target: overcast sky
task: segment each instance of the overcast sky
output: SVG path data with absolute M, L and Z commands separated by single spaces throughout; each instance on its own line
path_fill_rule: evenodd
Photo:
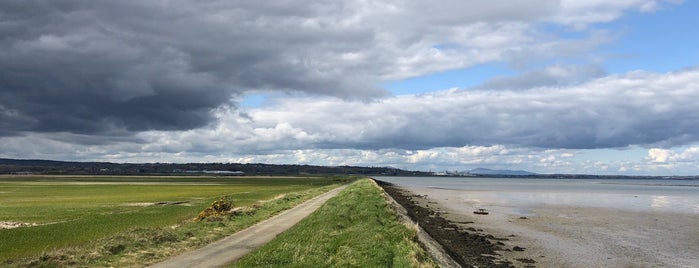
M 696 33 L 698 2 L 637 0 L 609 1 L 590 0 L 424 1 L 127 1 L 0 1 L 0 157 L 10 158 L 126 162 L 222 162 L 386 166 L 425 171 L 466 170 L 474 168 L 519 169 L 543 173 L 699 175 L 699 37 Z

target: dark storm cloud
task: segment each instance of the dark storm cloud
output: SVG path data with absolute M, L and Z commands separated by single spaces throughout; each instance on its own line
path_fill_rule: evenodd
M 581 26 L 608 21 L 648 1 L 610 4 L 568 5 L 555 0 L 492 2 L 446 1 L 437 5 L 430 1 L 187 1 L 183 0 L 131 1 L 0 1 L 0 136 L 26 135 L 32 132 L 89 135 L 109 137 L 133 135 L 148 130 L 190 130 L 217 123 L 213 111 L 236 106 L 231 101 L 247 91 L 277 91 L 339 97 L 344 100 L 366 100 L 385 95 L 386 91 L 376 87 L 378 83 L 491 62 L 526 62 L 582 54 L 605 42 L 606 38 L 595 39 L 594 33 L 586 38 L 567 40 L 554 33 L 542 34 L 541 23 Z M 526 87 L 562 81 L 569 83 L 568 78 L 544 73 L 530 79 Z M 505 79 L 493 79 L 490 87 L 497 88 L 517 81 Z M 377 139 L 367 141 L 402 143 L 411 139 Z M 429 140 L 421 146 L 428 147 L 442 144 Z M 449 143 L 455 138 L 447 135 L 440 138 Z M 333 110 L 328 113 L 333 116 L 345 111 Z M 568 14 L 585 14 L 573 18 Z
M 213 120 L 210 111 L 222 105 L 228 105 L 232 97 L 246 90 L 278 90 L 301 91 L 355 98 L 379 96 L 384 92 L 367 84 L 349 82 L 357 77 L 345 78 L 344 67 L 328 68 L 321 59 L 313 56 L 309 44 L 320 43 L 315 49 L 320 53 L 342 53 L 349 49 L 344 45 L 348 39 L 356 44 L 372 38 L 370 34 L 359 31 L 341 31 L 299 26 L 305 19 L 334 6 L 313 8 L 300 4 L 253 4 L 229 1 L 198 3 L 169 1 L 1 1 L 0 7 L 0 114 L 3 129 L 0 135 L 12 135 L 24 131 L 100 134 L 127 131 L 192 129 L 206 125 Z

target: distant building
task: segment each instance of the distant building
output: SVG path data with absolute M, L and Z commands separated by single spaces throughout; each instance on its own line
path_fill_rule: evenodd
M 218 170 L 189 170 L 175 169 L 171 172 L 176 173 L 198 174 L 209 174 L 227 176 L 241 176 L 246 174 L 242 171 L 238 171 Z
M 246 174 L 242 171 L 235 171 L 217 170 L 203 170 L 202 172 L 206 174 L 226 175 L 233 176 L 240 176 Z

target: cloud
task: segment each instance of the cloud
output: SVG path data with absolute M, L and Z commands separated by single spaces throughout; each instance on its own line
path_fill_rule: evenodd
M 672 151 L 663 149 L 655 148 L 649 150 L 648 155 L 650 159 L 654 162 L 660 163 L 664 163 L 668 161 L 669 158 L 672 153 Z
M 350 69 L 351 62 L 336 58 L 344 53 L 351 52 L 372 38 L 371 33 L 360 30 L 322 28 L 311 21 L 323 9 L 309 10 L 293 5 L 288 6 L 268 4 L 253 6 L 223 2 L 195 3 L 179 1 L 146 2 L 138 1 L 124 1 L 103 3 L 73 1 L 45 3 L 22 2 L 2 2 L 3 24 L 0 58 L 1 104 L 5 111 L 12 111 L 17 119 L 7 129 L 18 131 L 58 132 L 64 131 L 85 134 L 102 134 L 116 131 L 173 130 L 190 129 L 204 126 L 213 120 L 211 109 L 231 104 L 230 99 L 244 91 L 252 89 L 292 90 L 346 97 L 366 97 L 383 95 L 383 91 L 369 84 L 349 80 L 341 73 Z
M 549 36 L 538 26 L 541 22 L 584 27 L 599 22 L 607 22 L 632 9 L 651 10 L 657 1 L 625 1 L 619 4 L 592 2 L 584 5 L 566 1 L 520 1 L 476 3 L 460 1 L 448 1 L 437 5 L 428 1 L 297 1 L 293 3 L 274 3 L 239 1 L 214 1 L 200 2 L 172 0 L 168 1 L 54 1 L 47 3 L 28 1 L 3 1 L 0 5 L 3 26 L 0 30 L 0 114 L 2 121 L 1 136 L 27 135 L 32 132 L 114 136 L 153 130 L 168 131 L 194 129 L 216 123 L 215 109 L 236 106 L 230 101 L 246 91 L 304 92 L 308 94 L 365 100 L 385 96 L 386 92 L 376 86 L 380 81 L 405 78 L 496 61 L 526 62 L 530 58 L 577 54 L 605 41 L 565 40 L 555 34 Z
M 605 71 L 600 66 L 594 65 L 586 65 L 582 66 L 568 65 L 554 65 L 545 68 L 510 77 L 501 76 L 492 78 L 478 87 L 478 89 L 487 90 L 507 90 L 528 89 L 538 87 L 550 87 L 569 86 L 582 83 L 606 75 Z
M 699 141 L 699 118 L 694 114 L 699 107 L 693 100 L 699 98 L 699 69 L 691 69 L 672 73 L 631 72 L 624 75 L 610 75 L 576 85 L 492 91 L 483 89 L 448 90 L 429 94 L 400 96 L 371 102 L 348 101 L 331 98 L 303 98 L 278 100 L 277 105 L 245 110 L 253 121 L 231 114 L 223 116 L 221 120 L 226 129 L 217 129 L 214 135 L 235 137 L 231 141 L 239 150 L 251 152 L 279 149 L 300 149 L 304 148 L 333 149 L 345 148 L 376 149 L 396 148 L 414 150 L 442 147 L 460 147 L 468 145 L 488 146 L 500 144 L 517 147 L 560 148 L 574 149 L 621 148 L 632 145 L 672 147 Z
M 566 0 L 561 1 L 560 10 L 556 15 L 554 20 L 563 24 L 578 28 L 584 28 L 593 23 L 608 22 L 612 21 L 622 16 L 624 12 L 629 9 L 634 9 L 641 12 L 651 12 L 657 10 L 662 3 L 667 3 L 678 4 L 682 2 L 672 0 L 668 1 L 629 0 L 627 1 L 614 1 L 590 0 L 586 1 Z
M 474 159 L 485 159 L 478 153 L 486 151 L 491 155 L 506 154 L 513 148 L 572 149 L 622 148 L 636 146 L 660 149 L 653 152 L 651 159 L 656 162 L 681 159 L 670 154 L 663 156 L 664 148 L 683 146 L 699 142 L 699 117 L 695 115 L 699 107 L 694 100 L 699 99 L 699 69 L 688 69 L 683 71 L 668 73 L 632 72 L 622 75 L 609 75 L 586 82 L 567 86 L 525 88 L 508 90 L 456 89 L 426 94 L 401 96 L 369 101 L 346 100 L 332 97 L 301 97 L 272 99 L 269 104 L 259 108 L 219 109 L 213 115 L 217 122 L 201 128 L 181 131 L 146 131 L 131 135 L 98 136 L 67 133 L 37 133 L 18 138 L 3 138 L 3 150 L 6 155 L 42 155 L 40 148 L 50 148 L 88 158 L 91 152 L 138 154 L 169 154 L 225 158 L 229 155 L 269 155 L 300 150 L 351 150 L 370 151 L 393 150 L 419 152 L 410 155 L 405 161 L 421 163 L 431 159 L 435 162 L 453 154 L 459 157 L 478 156 Z M 566 161 L 572 156 L 562 154 L 544 161 Z M 3 109 L 1 114 L 8 118 L 16 116 L 11 110 Z M 462 148 L 451 152 L 431 150 L 440 148 Z M 73 146 L 84 149 L 68 150 Z
M 651 163 L 664 164 L 682 162 L 695 162 L 699 161 L 699 147 L 689 147 L 683 149 L 680 151 L 670 149 L 654 148 L 649 149 L 647 158 Z

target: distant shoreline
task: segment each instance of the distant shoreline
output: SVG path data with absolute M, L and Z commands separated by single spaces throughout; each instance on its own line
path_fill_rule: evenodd
M 699 175 L 603 175 L 581 174 L 540 174 L 522 171 L 518 174 L 512 174 L 510 170 L 491 170 L 485 173 L 478 173 L 478 169 L 453 173 L 447 172 L 433 172 L 406 170 L 392 167 L 342 166 L 326 166 L 299 164 L 232 163 L 128 163 L 64 161 L 35 159 L 18 159 L 0 158 L 0 174 L 19 175 L 134 175 L 142 176 L 147 175 L 181 175 L 187 171 L 210 171 L 242 173 L 249 176 L 262 175 L 349 175 L 376 176 L 434 177 L 465 177 L 488 178 L 523 178 L 552 179 L 646 179 L 699 180 Z

